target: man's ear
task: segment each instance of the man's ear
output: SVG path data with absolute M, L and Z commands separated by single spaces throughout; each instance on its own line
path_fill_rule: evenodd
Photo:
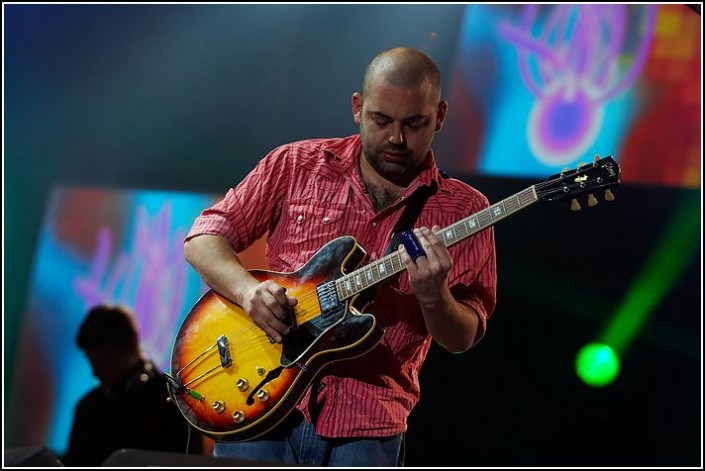
M 447 101 L 444 100 L 439 103 L 437 113 L 437 117 L 435 129 L 436 134 L 441 130 L 447 114 L 448 107 L 449 105 Z
M 351 101 L 353 116 L 355 124 L 359 126 L 361 122 L 362 104 L 362 96 L 360 92 L 355 92 L 352 96 Z

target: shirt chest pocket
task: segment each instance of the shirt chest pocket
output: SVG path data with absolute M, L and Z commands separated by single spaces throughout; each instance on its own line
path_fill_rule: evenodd
M 344 221 L 345 207 L 341 205 L 315 201 L 291 202 L 287 209 L 287 218 L 288 236 L 296 243 L 301 243 L 305 246 L 315 247 L 314 251 L 334 238 L 346 235 Z
M 291 204 L 288 209 L 288 216 L 295 225 L 304 227 L 313 225 L 334 226 L 342 219 L 344 209 L 341 207 L 334 207 L 327 203 L 323 204 L 311 203 L 316 206 L 311 206 L 307 204 Z

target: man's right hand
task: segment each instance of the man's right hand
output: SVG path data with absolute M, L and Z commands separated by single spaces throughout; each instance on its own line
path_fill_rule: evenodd
M 278 343 L 282 342 L 282 336 L 288 333 L 289 326 L 286 322 L 290 310 L 298 303 L 297 299 L 286 294 L 286 289 L 275 282 L 270 280 L 265 281 L 254 285 L 249 289 L 243 293 L 241 307 L 247 311 L 254 323 L 259 327 L 272 339 Z

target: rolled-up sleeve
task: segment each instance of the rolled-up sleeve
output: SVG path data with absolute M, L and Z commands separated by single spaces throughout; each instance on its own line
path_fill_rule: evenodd
M 260 238 L 275 225 L 281 214 L 281 202 L 285 196 L 291 176 L 288 146 L 281 146 L 271 152 L 235 187 L 228 190 L 223 199 L 205 210 L 196 218 L 185 239 L 188 240 L 196 236 L 206 234 L 222 236 L 229 241 L 235 251 L 242 251 Z

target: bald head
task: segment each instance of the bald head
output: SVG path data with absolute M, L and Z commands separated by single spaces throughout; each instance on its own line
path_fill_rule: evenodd
M 369 93 L 374 86 L 383 83 L 402 88 L 413 88 L 427 84 L 437 91 L 437 97 L 440 101 L 441 91 L 439 69 L 430 58 L 416 49 L 401 47 L 397 47 L 380 52 L 374 57 L 367 67 L 363 78 L 362 89 L 363 96 Z

